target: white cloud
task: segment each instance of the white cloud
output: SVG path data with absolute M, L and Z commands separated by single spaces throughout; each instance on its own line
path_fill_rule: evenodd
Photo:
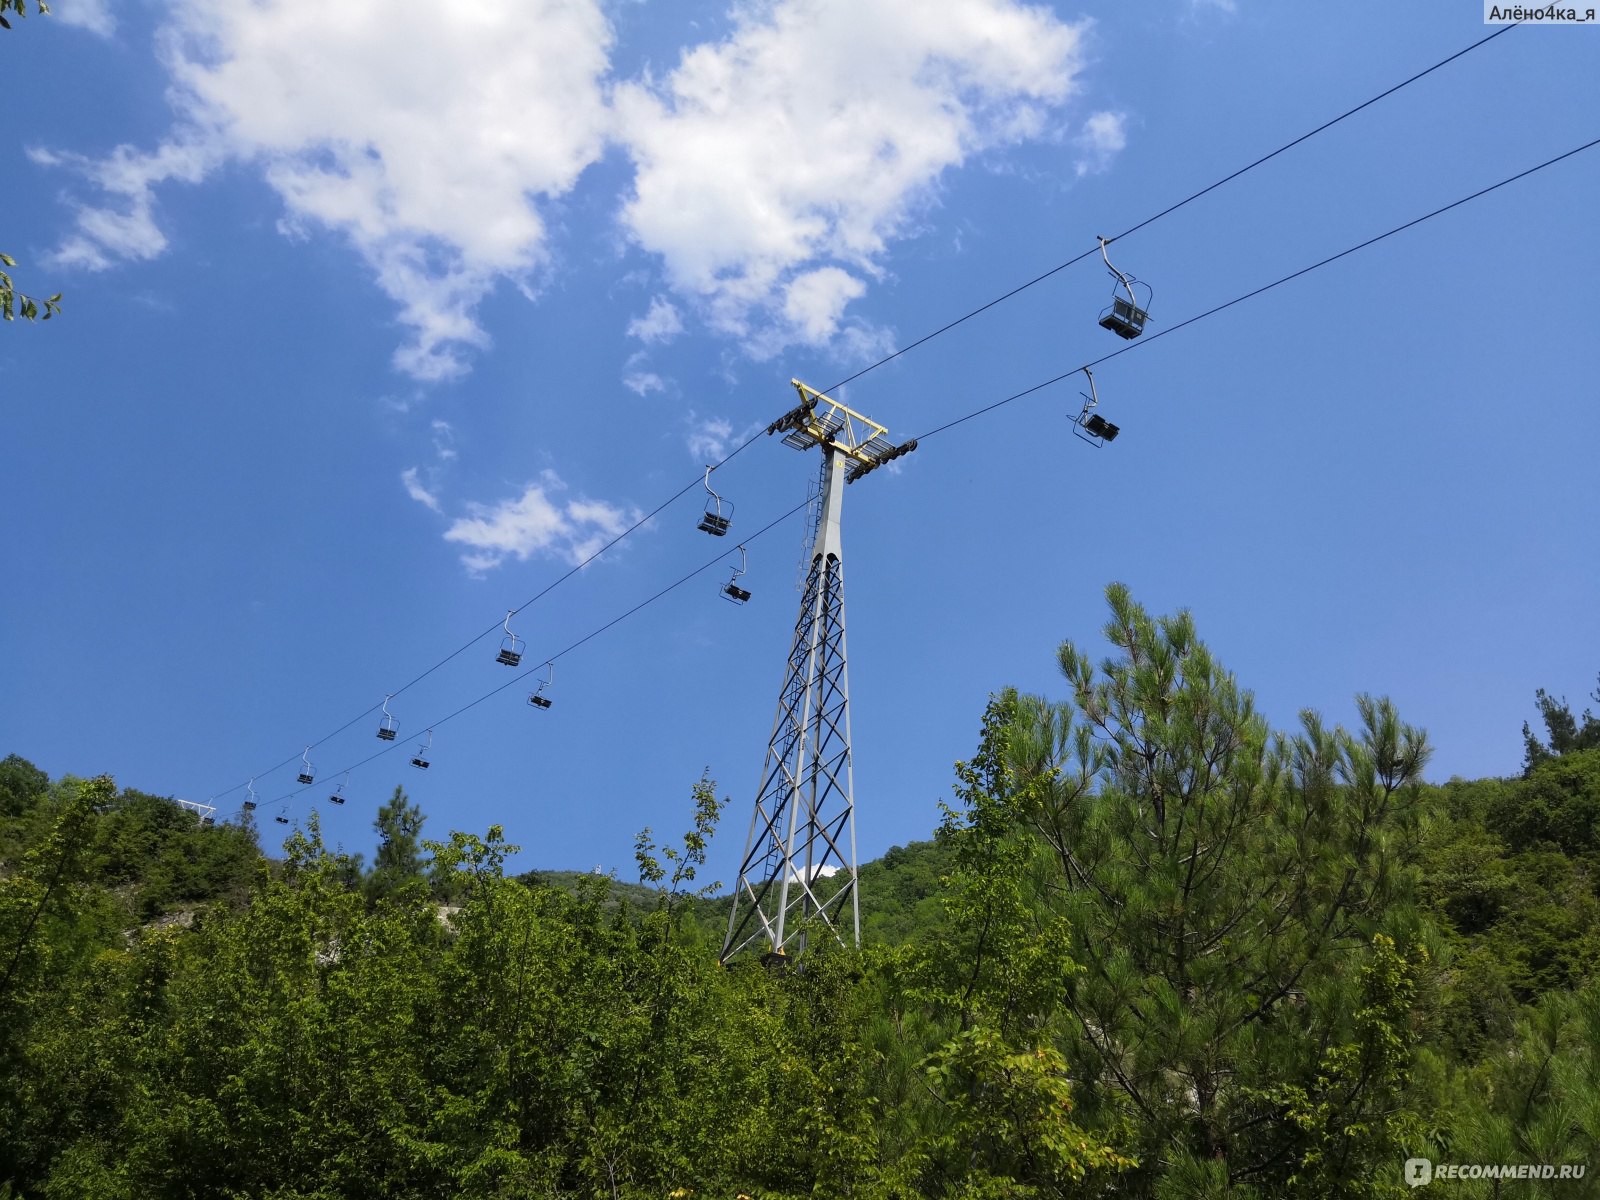
M 329 10 L 294 0 L 169 0 L 159 41 L 176 117 L 171 133 L 152 149 L 119 148 L 103 160 L 37 150 L 35 160 L 78 168 L 105 194 L 81 209 L 57 260 L 94 269 L 153 258 L 168 247 L 155 204 L 161 184 L 199 181 L 226 164 L 247 164 L 279 193 L 286 235 L 335 232 L 359 254 L 408 332 L 394 363 L 420 382 L 458 377 L 489 339 L 477 320 L 480 302 L 503 281 L 532 296 L 550 260 L 548 215 L 612 140 L 632 157 L 636 175 L 619 213 L 625 235 L 659 260 L 675 300 L 656 295 L 628 333 L 650 345 L 683 332 L 685 300 L 715 331 L 740 339 L 747 353 L 768 357 L 790 344 L 829 345 L 850 353 L 888 338 L 849 312 L 871 281 L 882 278 L 889 242 L 915 234 L 945 172 L 990 149 L 1050 134 L 1077 84 L 1083 28 L 1020 0 L 945 0 L 934 13 L 916 0 L 737 0 L 728 37 L 687 49 L 667 76 L 624 83 L 606 100 L 613 35 L 602 0 L 482 0 L 444 7 L 422 0 L 344 0 Z M 111 15 L 107 0 L 70 0 L 85 25 Z M 657 374 L 637 369 L 624 381 L 642 395 L 668 386 Z
M 666 342 L 682 333 L 684 328 L 679 310 L 665 297 L 657 296 L 652 299 L 650 307 L 645 316 L 632 320 L 627 328 L 628 335 L 648 343 Z
M 107 0 L 52 0 L 51 13 L 63 23 L 80 27 L 101 36 L 109 36 L 115 32 L 116 24 Z
M 219 160 L 214 150 L 200 141 L 172 141 L 149 155 L 127 145 L 119 146 L 103 159 L 95 160 L 81 155 L 33 147 L 26 152 L 35 163 L 48 166 L 64 166 L 82 174 L 116 201 L 110 207 L 78 207 L 74 229 L 51 256 L 56 264 L 102 271 L 120 261 L 149 261 L 167 248 L 167 239 L 153 219 L 155 185 L 172 180 L 193 183 L 200 181 Z
M 1119 112 L 1099 111 L 1088 117 L 1080 134 L 1072 141 L 1079 153 L 1074 168 L 1078 177 L 1107 170 L 1112 160 L 1126 145 L 1126 115 Z
M 430 491 L 420 483 L 418 468 L 412 467 L 402 472 L 401 479 L 411 499 L 423 504 L 436 513 L 443 513 L 437 494 Z
M 730 37 L 687 51 L 665 81 L 623 85 L 615 94 L 619 134 L 637 163 L 635 186 L 622 211 L 623 226 L 640 246 L 661 256 L 670 285 L 700 306 L 713 328 L 742 338 L 764 355 L 788 343 L 822 344 L 841 331 L 846 305 L 864 291 L 863 277 L 877 277 L 889 239 L 907 232 L 918 209 L 931 202 L 939 175 L 978 151 L 1046 133 L 1048 116 L 1073 92 L 1083 26 L 1066 25 L 1045 9 L 1005 0 L 946 0 L 934 14 L 918 0 L 775 0 L 736 7 Z
M 454 444 L 453 428 L 449 422 L 441 419 L 433 419 L 431 425 L 433 446 L 437 456 L 444 461 L 454 460 L 459 456 Z
M 667 389 L 665 382 L 660 375 L 653 372 L 641 371 L 630 371 L 623 376 L 623 384 L 638 395 L 643 397 L 653 392 L 663 392 Z
M 722 418 L 697 419 L 696 414 L 691 412 L 688 417 L 692 427 L 687 439 L 687 445 L 691 457 L 704 462 L 713 463 L 723 458 L 727 454 L 728 443 L 733 431 L 732 423 Z
M 419 0 L 345 0 L 330 9 L 290 0 L 175 0 L 162 40 L 179 116 L 178 132 L 153 153 L 116 152 L 126 187 L 102 177 L 105 164 L 81 164 L 120 204 L 81 212 L 78 229 L 59 250 L 61 259 L 93 267 L 158 254 L 166 243 L 151 217 L 151 186 L 171 177 L 193 179 L 228 158 L 256 163 L 287 205 L 286 231 L 328 228 L 345 235 L 397 306 L 411 339 L 395 354 L 398 367 L 423 381 L 449 378 L 465 370 L 464 350 L 488 344 L 475 318 L 477 305 L 501 278 L 523 285 L 546 258 L 546 228 L 536 203 L 566 193 L 601 151 L 607 115 L 599 81 L 607 70 L 612 34 L 598 0 L 490 0 L 443 6 Z M 200 153 L 204 171 L 176 172 L 171 159 Z
M 545 471 L 538 482 L 528 484 L 521 495 L 492 505 L 470 504 L 470 517 L 457 519 L 444 534 L 446 540 L 468 547 L 461 559 L 471 572 L 480 574 L 502 564 L 508 557 L 523 561 L 539 553 L 578 563 L 584 560 L 638 519 L 636 512 L 603 502 L 580 498 L 563 504 L 554 496 L 566 487 L 554 472 Z
M 860 279 L 837 267 L 828 266 L 796 276 L 784 289 L 783 314 L 790 325 L 806 342 L 824 342 L 838 328 L 845 306 L 865 293 L 867 287 Z

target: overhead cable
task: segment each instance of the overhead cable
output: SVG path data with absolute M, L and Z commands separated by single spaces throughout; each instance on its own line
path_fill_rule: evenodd
M 1140 230 L 1264 164 L 1289 150 L 1469 53 L 1516 27 L 1515 23 L 1505 26 L 1262 156 L 1254 161 L 1104 241 L 1109 244 Z M 1048 270 L 865 367 L 823 391 L 831 393 L 1061 272 L 1102 251 L 1098 245 Z

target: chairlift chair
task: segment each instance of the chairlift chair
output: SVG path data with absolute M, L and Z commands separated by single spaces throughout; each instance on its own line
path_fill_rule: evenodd
M 1150 286 L 1139 281 L 1134 276 L 1123 273 L 1110 263 L 1106 252 L 1107 240 L 1101 237 L 1099 241 L 1103 259 L 1111 273 L 1117 278 L 1126 297 L 1118 294 L 1115 288 L 1111 306 L 1102 312 L 1098 324 L 1128 340 L 1141 336 L 1148 317 L 1148 309 L 1154 294 Z M 1142 307 L 1135 286 L 1144 292 Z
M 253 787 L 253 777 L 247 784 L 247 797 L 242 805 L 243 810 L 247 812 L 254 811 L 257 807 L 257 796 Z
M 302 757 L 304 765 L 297 775 L 297 782 L 303 785 L 308 785 L 314 783 L 314 769 L 308 758 L 309 746 L 303 752 Z
M 751 592 L 737 585 L 737 580 L 746 573 L 748 561 L 746 547 L 742 544 L 737 547 L 741 555 L 741 564 L 733 570 L 730 580 L 722 587 L 721 593 L 725 599 L 737 604 L 743 604 L 749 601 L 751 597 Z
M 498 653 L 497 662 L 501 664 L 513 667 L 520 665 L 525 644 L 513 634 L 509 627 L 509 618 L 517 610 L 508 610 L 504 625 L 506 636 Z
M 713 467 L 707 465 L 704 486 L 710 497 L 702 519 L 697 528 L 715 536 L 724 536 L 728 531 L 731 521 L 732 505 L 720 497 L 711 487 L 709 481 Z
M 387 703 L 393 695 L 386 695 L 383 705 L 383 714 L 380 721 L 380 726 L 377 732 L 377 737 L 382 740 L 393 741 L 397 735 L 398 725 L 397 720 L 388 712 Z
M 275 822 L 277 823 L 286 825 L 290 823 L 285 809 L 276 814 L 274 818 Z
M 343 794 L 343 790 L 348 778 L 348 771 L 337 786 L 334 792 L 330 794 L 328 798 L 330 803 L 337 805 L 343 805 L 347 799 Z
M 1118 426 L 1107 421 L 1099 414 L 1092 411 L 1098 404 L 1097 391 L 1091 370 L 1086 366 L 1083 371 L 1090 381 L 1091 394 L 1084 394 L 1084 404 L 1079 414 L 1073 419 L 1074 435 L 1096 447 L 1115 440 L 1120 431 Z
M 428 769 L 431 765 L 427 756 L 431 748 L 433 732 L 430 728 L 427 733 L 427 741 L 419 745 L 418 753 L 411 759 L 411 765 L 420 769 Z
M 546 662 L 547 678 L 541 681 L 535 691 L 529 695 L 528 700 L 530 705 L 542 710 L 548 710 L 554 701 L 543 695 L 544 689 L 553 682 L 553 662 Z

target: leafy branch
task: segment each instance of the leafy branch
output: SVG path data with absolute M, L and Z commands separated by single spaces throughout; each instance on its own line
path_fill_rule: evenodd
M 0 0 L 0 27 L 10 30 L 12 26 L 5 16 L 7 11 L 14 11 L 20 19 L 27 16 L 26 0 Z M 42 14 L 49 14 L 50 10 L 44 0 L 35 0 L 36 11 Z
M 31 321 L 39 319 L 47 320 L 60 312 L 61 292 L 40 301 L 15 289 L 12 279 L 4 270 L 0 270 L 0 315 L 7 321 L 14 320 L 17 315 Z M 0 263 L 7 267 L 15 267 L 17 262 L 10 256 L 0 252 Z M 20 8 L 22 0 L 0 0 L 0 14 L 10 5 L 15 4 Z M 5 24 L 4 17 L 0 15 L 0 26 Z

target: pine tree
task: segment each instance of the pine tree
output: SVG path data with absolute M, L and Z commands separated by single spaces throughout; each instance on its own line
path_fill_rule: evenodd
M 1144 1163 L 1128 1194 L 1157 1194 L 1164 1163 L 1210 1163 L 1200 1173 L 1223 1183 L 1282 1188 L 1299 1165 L 1287 1111 L 1259 1103 L 1260 1092 L 1289 1082 L 1315 1083 L 1322 1045 L 1358 1040 L 1349 1018 L 1359 1007 L 1356 971 L 1388 907 L 1406 896 L 1407 874 L 1401 859 L 1427 749 L 1423 732 L 1401 723 L 1390 703 L 1359 696 L 1362 731 L 1351 735 L 1307 711 L 1295 736 L 1274 735 L 1245 692 L 1199 640 L 1188 613 L 1153 620 L 1119 584 L 1110 587 L 1107 637 L 1120 653 L 1096 669 L 1085 651 L 1067 641 L 1058 655 L 1073 696 L 1066 704 L 1021 699 L 1010 743 L 1022 819 L 1039 840 L 1039 900 L 1071 927 L 1070 953 L 1083 969 L 1065 982 L 1069 1037 L 1087 1069 L 1083 1114 L 1108 1129 L 1129 1120 L 1141 1131 L 1132 1152 Z M 1363 1089 L 1375 1097 L 1387 1083 L 1361 1077 L 1342 1101 L 1348 1114 L 1363 1112 Z
M 387 896 L 406 883 L 423 878 L 424 870 L 420 835 L 425 819 L 419 807 L 409 800 L 402 787 L 397 785 L 389 801 L 380 808 L 373 827 L 380 839 L 372 871 L 367 880 L 368 893 L 374 900 Z

